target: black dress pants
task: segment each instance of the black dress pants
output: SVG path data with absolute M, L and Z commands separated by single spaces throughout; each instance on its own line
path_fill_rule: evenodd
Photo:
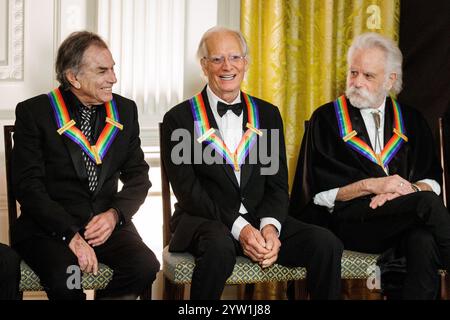
M 19 293 L 20 271 L 20 259 L 14 250 L 4 244 L 0 244 L 0 300 L 16 300 L 20 297 Z
M 329 230 L 316 226 L 307 224 L 288 217 L 283 225 L 280 236 L 281 246 L 276 263 L 290 267 L 306 267 L 308 275 L 307 280 L 309 292 L 312 299 L 341 299 L 341 259 L 343 247 L 339 239 Z M 229 230 L 221 223 L 217 221 L 207 221 L 200 225 L 195 233 L 188 250 L 196 259 L 196 266 L 193 273 L 191 288 L 191 300 L 220 299 L 226 280 L 231 274 L 238 255 L 244 256 L 240 243 L 234 239 Z
M 114 231 L 106 242 L 98 247 L 94 247 L 98 262 L 104 263 L 113 269 L 113 277 L 105 289 L 96 291 L 96 298 L 117 298 L 127 295 L 138 295 L 155 280 L 160 265 L 154 253 L 145 245 L 132 224 L 128 224 Z M 57 239 L 46 236 L 34 236 L 27 240 L 19 243 L 15 247 L 25 261 L 38 275 L 47 293 L 49 299 L 62 299 L 66 300 L 85 299 L 85 295 L 81 289 L 73 288 L 68 283 L 69 277 L 74 274 L 66 272 L 69 266 L 78 266 L 78 261 L 76 257 L 65 243 Z
M 403 299 L 436 299 L 439 283 L 438 270 L 441 265 L 450 272 L 450 216 L 441 199 L 435 193 L 426 191 L 408 194 L 389 201 L 379 208 L 373 209 L 369 207 L 370 199 L 358 199 L 350 201 L 341 208 L 338 204 L 333 214 L 334 222 L 334 230 L 343 242 L 346 249 L 372 253 L 380 253 L 392 247 L 399 248 L 406 258 L 407 264 L 407 273 L 403 290 Z

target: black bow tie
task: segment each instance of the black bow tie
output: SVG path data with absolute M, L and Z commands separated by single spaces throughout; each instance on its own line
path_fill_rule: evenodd
M 243 108 L 241 103 L 238 103 L 230 105 L 224 103 L 219 101 L 217 105 L 217 110 L 220 117 L 224 117 L 223 116 L 228 110 L 232 110 L 237 116 L 240 116 L 242 112 Z

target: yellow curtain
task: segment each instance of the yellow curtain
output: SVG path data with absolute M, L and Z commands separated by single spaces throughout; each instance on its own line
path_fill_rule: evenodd
M 289 172 L 289 185 L 292 186 L 300 145 L 303 134 L 304 121 L 308 119 L 317 107 L 334 99 L 344 92 L 346 72 L 346 52 L 354 36 L 367 31 L 379 32 L 397 41 L 400 10 L 400 0 L 241 0 L 241 29 L 248 42 L 250 51 L 250 67 L 243 85 L 243 90 L 279 106 L 284 122 Z
M 354 36 L 369 31 L 378 32 L 388 36 L 397 41 L 399 33 L 400 0 L 241 0 L 241 30 L 248 41 L 250 53 L 250 68 L 244 81 L 242 89 L 250 94 L 271 102 L 279 107 L 284 122 L 290 187 L 295 173 L 299 150 L 304 130 L 304 121 L 310 118 L 313 111 L 321 105 L 334 99 L 344 92 L 346 73 L 346 52 Z M 283 299 L 286 284 L 274 283 L 267 285 L 258 285 L 253 298 L 274 299 Z

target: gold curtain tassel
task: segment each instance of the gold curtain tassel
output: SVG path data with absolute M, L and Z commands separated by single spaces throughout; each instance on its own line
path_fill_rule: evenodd
M 358 134 L 357 133 L 355 130 L 351 131 L 350 133 L 343 137 L 344 142 L 346 142 Z
M 106 117 L 106 122 L 118 128 L 118 129 L 122 131 L 123 129 L 123 125 L 116 121 L 108 117 Z
M 408 142 L 408 140 L 407 136 L 406 136 L 398 131 L 395 127 L 393 130 L 393 132 L 396 134 L 406 142 Z
M 204 141 L 213 134 L 215 133 L 215 129 L 214 128 L 210 128 L 209 130 L 205 132 L 206 133 L 202 135 L 202 136 L 197 139 L 198 143 L 202 143 Z
M 261 136 L 263 135 L 262 131 L 261 131 L 253 126 L 249 123 L 248 124 L 247 122 L 246 127 L 258 135 Z
M 58 134 L 61 135 L 66 131 L 68 130 L 76 124 L 77 123 L 73 120 L 70 121 L 64 125 L 64 126 L 57 130 Z

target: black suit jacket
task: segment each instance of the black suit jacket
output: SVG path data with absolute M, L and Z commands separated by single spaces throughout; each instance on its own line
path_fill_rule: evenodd
M 171 140 L 172 134 L 177 129 L 184 129 L 184 133 L 189 133 L 185 146 L 190 146 L 192 150 L 198 148 L 197 144 L 193 118 L 189 101 L 184 102 L 176 106 L 166 113 L 164 117 L 162 134 L 164 143 L 161 147 L 162 157 L 167 169 L 167 173 L 178 202 L 175 206 L 175 211 L 171 221 L 171 231 L 174 232 L 170 247 L 174 251 L 182 251 L 186 249 L 197 227 L 206 220 L 220 221 L 230 232 L 234 222 L 238 216 L 241 201 L 249 212 L 243 217 L 254 226 L 259 229 L 260 218 L 272 217 L 283 223 L 287 215 L 288 198 L 287 170 L 282 120 L 278 108 L 262 100 L 254 98 L 259 109 L 260 128 L 269 130 L 263 132 L 270 144 L 272 133 L 270 129 L 277 129 L 279 134 L 277 143 L 280 147 L 274 151 L 279 161 L 279 168 L 275 175 L 261 175 L 261 168 L 270 164 L 262 164 L 259 155 L 254 164 L 250 164 L 249 157 L 241 168 L 241 184 L 237 182 L 232 166 L 226 163 L 208 164 L 203 160 L 196 165 L 192 151 L 190 156 L 191 164 L 174 164 L 171 157 L 172 150 L 180 150 L 176 147 L 180 142 Z M 203 90 L 202 95 L 206 106 L 207 114 L 211 127 L 218 128 L 208 102 L 207 91 Z M 247 111 L 244 106 L 243 132 L 248 118 Z M 260 136 L 253 150 L 259 150 L 261 141 Z M 202 143 L 201 150 L 205 152 L 206 143 Z
M 333 103 L 328 103 L 317 109 L 313 114 L 309 122 L 308 129 L 303 137 L 301 157 L 299 159 L 291 197 L 290 214 L 310 222 L 318 223 L 327 219 L 312 217 L 310 215 L 325 215 L 330 216 L 326 210 L 313 204 L 311 197 L 323 191 L 344 186 L 360 180 L 372 177 L 383 177 L 387 175 L 380 166 L 369 160 L 349 147 L 340 136 L 338 124 Z M 438 159 L 436 155 L 432 134 L 426 122 L 420 113 L 413 108 L 400 104 L 406 133 L 408 141 L 403 144 L 388 166 L 390 175 L 398 174 L 405 179 L 412 182 L 428 178 L 441 182 L 442 173 Z M 360 111 L 347 100 L 348 109 L 353 129 L 357 131 L 359 137 L 370 146 L 370 140 Z M 393 135 L 393 112 L 391 98 L 386 99 L 384 130 L 384 146 Z M 362 199 L 358 198 L 347 202 L 336 201 L 334 210 L 337 211 L 344 208 L 348 205 Z M 308 210 L 304 210 L 300 204 L 309 201 Z M 369 199 L 373 196 L 369 195 L 362 198 Z M 308 190 L 307 196 L 303 193 Z M 325 225 L 329 222 L 325 221 Z
M 43 234 L 69 242 L 75 233 L 81 230 L 93 216 L 112 208 L 118 209 L 122 225 L 131 225 L 131 219 L 143 202 L 151 185 L 148 176 L 148 166 L 145 161 L 143 152 L 140 146 L 138 117 L 137 108 L 134 102 L 118 95 L 114 95 L 123 131 L 119 131 L 108 152 L 100 165 L 97 188 L 92 195 L 88 190 L 88 182 L 81 148 L 66 136 L 58 134 L 56 121 L 47 95 L 40 95 L 17 104 L 12 165 L 12 177 L 15 195 L 21 207 L 21 215 L 12 231 L 12 240 L 16 243 L 37 234 Z M 76 105 L 80 103 L 73 93 L 61 90 L 72 119 L 74 119 Z M 98 106 L 98 118 L 97 137 L 105 125 L 106 112 L 104 106 Z M 118 184 L 119 178 L 123 183 L 123 188 L 118 193 Z

